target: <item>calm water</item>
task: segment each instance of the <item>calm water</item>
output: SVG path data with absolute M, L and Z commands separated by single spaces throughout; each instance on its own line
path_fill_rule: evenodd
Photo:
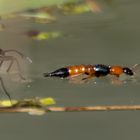
M 41 97 L 52 97 L 56 99 L 57 105 L 64 106 L 71 106 L 78 105 L 76 106 L 123 104 L 139 104 L 140 100 L 140 84 L 136 82 L 130 82 L 120 85 L 112 85 L 112 84 L 100 81 L 96 84 L 93 82 L 82 84 L 74 84 L 66 80 L 54 79 L 46 79 L 42 77 L 42 73 L 51 71 L 64 66 L 78 64 L 95 64 L 99 63 L 106 64 L 116 64 L 129 66 L 131 67 L 135 64 L 140 62 L 140 58 L 139 54 L 140 50 L 140 38 L 139 40 L 140 32 L 140 21 L 139 17 L 140 9 L 140 1 L 136 0 L 132 1 L 128 0 L 119 0 L 108 3 L 104 1 L 99 1 L 102 8 L 102 13 L 87 13 L 76 15 L 65 16 L 61 14 L 56 13 L 57 20 L 55 23 L 47 24 L 42 24 L 31 22 L 30 20 L 18 19 L 1 20 L 1 22 L 5 24 L 6 28 L 5 31 L 0 32 L 1 48 L 6 49 L 16 49 L 31 57 L 33 62 L 26 70 L 25 74 L 27 74 L 32 80 L 29 87 L 24 83 L 19 83 L 10 79 L 9 76 L 5 75 L 5 82 L 12 97 L 13 98 L 26 98 L 38 96 Z M 1 114 L 0 119 L 0 135 L 2 139 L 14 139 L 12 140 L 21 139 L 32 139 L 37 140 L 39 139 L 64 140 L 78 139 L 83 140 L 88 139 L 103 140 L 101 139 L 110 140 L 133 140 L 131 139 L 140 140 L 139 132 L 140 126 L 139 119 L 140 111 L 118 111 L 116 112 L 97 112 L 63 113 L 51 113 L 41 116 L 31 116 L 27 114 Z M 59 31 L 63 33 L 63 36 L 55 39 L 40 41 L 33 40 L 24 35 L 26 31 L 33 29 L 43 31 Z

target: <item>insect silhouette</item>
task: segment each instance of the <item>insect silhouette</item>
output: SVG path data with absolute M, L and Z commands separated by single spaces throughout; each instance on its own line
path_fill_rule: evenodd
M 19 75 L 22 80 L 26 80 L 26 79 L 22 74 L 20 64 L 18 61 L 18 60 L 15 56 L 9 55 L 7 54 L 12 52 L 18 54 L 21 58 L 25 59 L 31 63 L 32 63 L 32 60 L 31 59 L 20 52 L 16 50 L 11 49 L 7 50 L 4 50 L 0 48 L 0 68 L 1 68 L 5 61 L 9 61 L 10 62 L 6 70 L 6 72 L 10 72 L 11 69 L 14 63 L 15 62 L 17 66 L 18 72 Z M 2 77 L 0 77 L 0 79 L 1 85 L 4 91 L 4 92 L 10 100 L 11 102 L 11 98 L 10 95 L 6 89 L 6 88 L 3 81 Z
M 83 80 L 93 77 L 99 77 L 108 75 L 108 74 L 117 76 L 118 78 L 121 74 L 125 73 L 124 74 L 131 76 L 135 74 L 134 73 L 130 68 L 126 67 L 118 66 L 114 66 L 99 64 L 95 65 L 77 65 L 65 67 L 61 68 L 49 73 L 43 73 L 44 77 L 56 77 L 65 78 L 77 76 L 82 74 L 87 75 L 87 77 L 82 79 Z

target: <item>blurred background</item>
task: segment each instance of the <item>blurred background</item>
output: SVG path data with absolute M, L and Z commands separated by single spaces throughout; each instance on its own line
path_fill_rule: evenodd
M 13 12 L 15 12 L 23 10 L 30 8 L 37 8 L 43 6 L 48 6 L 52 5 L 59 4 L 66 2 L 76 2 L 79 0 L 52 0 L 54 1 L 48 0 L 39 0 L 41 1 L 33 0 L 26 0 L 22 1 L 14 0 L 15 1 L 7 0 L 0 0 L 1 5 L 0 8 L 0 12 L 1 14 L 5 14 Z
M 3 62 L 1 69 L 1 76 L 12 99 L 20 99 L 38 97 L 53 97 L 56 101 L 56 106 L 83 106 L 106 105 L 134 105 L 140 103 L 140 92 L 139 73 L 135 79 L 122 81 L 118 84 L 112 83 L 109 77 L 98 79 L 96 78 L 87 83 L 82 83 L 75 81 L 70 81 L 66 79 L 44 78 L 42 73 L 52 71 L 65 66 L 83 64 L 97 64 L 118 65 L 127 66 L 131 68 L 140 62 L 140 58 L 139 54 L 140 50 L 140 25 L 140 21 L 139 17 L 140 9 L 140 0 L 133 0 L 61 0 L 21 0 L 0 0 L 0 39 L 1 49 L 5 50 L 12 49 L 16 50 L 31 58 L 33 62 L 29 63 L 27 59 L 21 57 L 15 53 L 6 54 L 15 57 L 19 61 L 22 75 L 26 77 L 27 81 L 23 82 L 18 75 L 19 71 L 16 64 L 13 65 L 9 73 L 4 72 L 8 64 Z M 21 139 L 32 139 L 36 140 L 41 139 L 49 139 L 53 140 L 57 139 L 64 140 L 78 139 L 83 140 L 87 139 L 124 140 L 140 139 L 139 133 L 140 125 L 139 123 L 140 111 L 107 111 L 101 112 L 88 112 L 50 113 L 40 116 L 32 116 L 28 114 L 1 114 L 0 119 L 0 135 L 2 139 L 10 139 L 14 140 Z M 8 98 L 4 94 L 1 87 L 0 99 Z

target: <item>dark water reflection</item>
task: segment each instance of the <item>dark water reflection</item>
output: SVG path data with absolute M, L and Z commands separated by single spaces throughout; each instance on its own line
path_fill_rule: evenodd
M 30 85 L 30 88 L 27 88 L 27 84 L 23 84 L 6 80 L 7 85 L 11 94 L 12 98 L 25 98 L 38 96 L 43 97 L 51 96 L 56 99 L 58 105 L 65 106 L 84 105 L 82 106 L 91 105 L 129 104 L 139 104 L 140 98 L 139 89 L 140 91 L 139 83 L 135 82 L 127 82 L 126 84 L 118 85 L 113 85 L 101 80 L 96 84 L 92 82 L 84 84 L 75 84 L 71 83 L 67 80 L 55 79 L 46 79 L 42 77 L 42 73 L 51 71 L 64 66 L 76 64 L 98 64 L 96 63 L 125 65 L 131 67 L 135 64 L 140 62 L 139 52 L 140 38 L 139 40 L 140 32 L 140 25 L 139 14 L 140 10 L 139 6 L 140 2 L 138 0 L 132 1 L 121 0 L 117 1 L 112 1 L 112 3 L 108 4 L 104 1 L 100 1 L 102 8 L 102 13 L 86 13 L 78 15 L 73 15 L 67 16 L 56 13 L 58 19 L 56 22 L 49 24 L 41 24 L 22 19 L 6 20 L 0 21 L 6 25 L 6 30 L 0 33 L 1 44 L 1 48 L 7 49 L 10 48 L 17 49 L 23 52 L 32 58 L 33 64 L 29 65 L 29 75 L 33 81 Z M 92 112 L 84 113 L 86 112 L 78 113 L 49 113 L 43 116 L 29 116 L 25 114 L 1 114 L 1 125 L 0 130 L 1 138 L 22 139 L 38 139 L 42 138 L 57 139 L 84 139 L 88 138 L 91 139 L 125 139 L 130 140 L 132 139 L 139 140 L 139 111 L 129 111 L 123 112 L 116 111 L 118 112 Z M 63 36 L 59 38 L 41 41 L 32 40 L 23 34 L 30 29 L 45 31 L 59 31 L 63 33 Z M 18 84 L 21 88 L 16 88 Z

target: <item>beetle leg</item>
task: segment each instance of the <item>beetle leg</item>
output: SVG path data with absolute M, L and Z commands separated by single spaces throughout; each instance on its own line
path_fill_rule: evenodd
M 93 73 L 92 75 L 91 73 L 90 75 L 86 73 L 86 75 L 89 75 L 86 77 L 81 79 L 83 80 L 87 80 L 94 77 Z

